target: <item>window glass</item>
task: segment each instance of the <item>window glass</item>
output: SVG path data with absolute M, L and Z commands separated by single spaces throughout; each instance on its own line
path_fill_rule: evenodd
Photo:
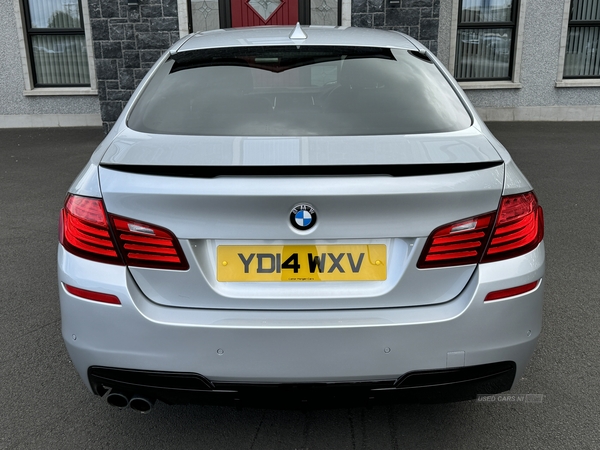
M 572 0 L 571 8 L 570 13 L 570 20 L 577 21 L 600 21 L 600 6 L 598 0 Z
M 310 3 L 310 24 L 315 25 L 335 26 L 339 25 L 338 20 L 341 1 L 337 0 L 312 0 Z
M 192 30 L 194 32 L 212 30 L 220 28 L 219 4 L 219 0 L 189 0 L 189 10 L 191 14 Z
M 600 0 L 573 0 L 571 4 L 565 59 L 564 74 L 564 78 L 581 78 L 600 77 L 600 55 L 598 54 L 600 50 Z
M 471 118 L 448 82 L 433 63 L 405 50 L 343 47 L 284 46 L 206 50 L 176 54 L 159 69 L 139 99 L 130 115 L 128 123 L 131 128 L 142 132 L 172 134 L 247 136 L 299 136 L 405 134 L 452 131 L 467 128 L 471 123 Z
M 460 21 L 464 23 L 493 22 L 511 22 L 512 18 L 513 2 L 512 0 L 462 0 Z
M 31 27 L 40 29 L 45 28 L 82 28 L 79 5 L 78 1 L 48 0 L 28 0 L 29 11 L 31 20 Z
M 89 71 L 86 44 L 84 36 L 60 35 L 36 35 L 31 37 L 33 53 L 33 60 L 37 83 L 41 85 L 84 85 L 89 84 Z
M 516 21 L 516 3 L 512 0 L 461 0 L 457 33 L 455 67 L 455 76 L 457 80 L 466 81 L 489 80 L 510 80 L 512 76 L 512 70 Z
M 338 74 L 338 65 L 319 64 L 311 67 L 311 85 L 322 87 L 329 84 L 334 84 L 337 82 Z
M 61 0 L 28 0 L 26 4 L 27 29 L 30 55 L 32 59 L 34 84 L 37 87 L 90 86 L 89 63 L 81 14 L 80 4 L 78 0 L 65 1 Z
M 512 43 L 512 29 L 482 28 L 473 29 L 465 28 L 458 31 L 457 62 L 454 75 L 458 79 L 510 79 L 510 58 Z

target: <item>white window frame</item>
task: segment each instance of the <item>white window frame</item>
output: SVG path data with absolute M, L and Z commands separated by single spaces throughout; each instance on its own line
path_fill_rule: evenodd
M 519 89 L 523 87 L 520 81 L 521 64 L 525 17 L 526 6 L 527 0 L 520 0 L 517 12 L 514 51 L 512 80 L 469 81 L 463 81 L 459 82 L 460 87 L 465 90 L 476 89 Z M 458 29 L 458 20 L 460 0 L 452 0 L 452 13 L 448 71 L 454 76 L 456 53 L 456 45 Z
M 180 39 L 190 34 L 190 29 L 188 9 L 188 0 L 177 0 L 178 16 L 179 27 L 179 31 Z
M 16 19 L 21 60 L 24 77 L 24 96 L 65 96 L 88 95 L 98 95 L 94 58 L 93 43 L 91 35 L 91 29 L 89 17 L 89 9 L 87 0 L 79 0 L 81 3 L 88 60 L 90 80 L 90 87 L 34 87 L 31 67 L 33 62 L 28 50 L 25 17 L 21 0 L 13 0 L 14 10 Z
M 600 87 L 600 76 L 596 79 L 591 78 L 573 79 L 564 79 L 564 67 L 566 55 L 566 45 L 568 37 L 568 30 L 570 10 L 572 0 L 565 0 L 563 15 L 563 20 L 560 44 L 557 79 L 555 86 L 559 88 L 582 87 Z
M 341 3 L 341 26 L 344 27 L 350 27 L 351 25 L 351 0 L 342 0 Z

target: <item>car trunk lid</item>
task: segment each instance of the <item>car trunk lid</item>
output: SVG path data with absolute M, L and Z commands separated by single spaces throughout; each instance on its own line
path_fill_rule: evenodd
M 496 210 L 501 194 L 504 172 L 502 161 L 485 139 L 471 131 L 417 139 L 411 136 L 397 137 L 395 147 L 391 137 L 355 139 L 348 143 L 348 159 L 343 152 L 345 147 L 327 138 L 289 140 L 295 143 L 281 147 L 284 140 L 273 139 L 271 149 L 255 143 L 245 148 L 244 139 L 200 138 L 167 140 L 162 136 L 127 145 L 122 134 L 101 160 L 100 177 L 105 205 L 109 213 L 157 225 L 171 230 L 180 241 L 191 268 L 185 271 L 129 267 L 134 279 L 146 296 L 156 303 L 180 307 L 241 309 L 338 309 L 417 306 L 450 301 L 460 293 L 474 272 L 475 265 L 418 270 L 416 264 L 427 237 L 439 225 Z M 355 268 L 361 252 L 369 248 L 384 248 L 385 279 L 349 281 L 340 279 L 320 282 L 292 281 L 218 281 L 220 272 L 219 247 L 230 247 L 247 258 L 260 247 L 273 256 L 292 246 L 310 246 L 314 254 L 328 255 L 327 272 L 332 266 L 332 259 L 341 258 L 349 269 L 348 248 L 358 249 L 353 261 Z M 296 230 L 290 223 L 290 212 L 299 202 L 313 206 L 318 216 L 318 225 L 307 231 Z M 287 148 L 288 156 L 277 156 L 278 148 Z M 356 173 L 358 165 L 369 169 L 362 176 Z M 301 160 L 292 164 L 291 156 L 296 152 Z M 347 163 L 340 168 L 332 163 L 337 159 Z M 281 168 L 291 171 L 285 175 L 277 171 Z M 193 173 L 199 167 L 203 168 L 204 174 Z

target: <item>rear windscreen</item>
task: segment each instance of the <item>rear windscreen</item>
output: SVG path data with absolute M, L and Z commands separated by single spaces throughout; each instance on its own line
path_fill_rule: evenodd
M 173 55 L 156 72 L 134 107 L 128 119 L 129 127 L 140 132 L 169 134 L 227 136 L 314 136 L 408 134 L 454 131 L 470 127 L 471 119 L 455 92 L 434 64 L 421 54 L 404 50 L 355 47 L 273 46 L 269 47 L 245 47 L 191 51 Z

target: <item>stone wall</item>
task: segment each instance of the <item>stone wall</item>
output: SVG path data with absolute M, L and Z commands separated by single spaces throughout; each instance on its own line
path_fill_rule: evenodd
M 437 53 L 440 0 L 352 0 L 352 26 L 393 30 L 407 34 L 423 43 L 435 54 Z
M 139 0 L 139 4 L 129 5 L 127 0 L 89 0 L 90 20 L 91 24 L 102 121 L 106 132 L 112 127 L 134 90 L 150 68 L 163 52 L 179 39 L 177 0 Z
M 101 115 L 106 133 L 111 128 L 135 89 L 148 70 L 166 49 L 179 39 L 179 30 L 177 0 L 88 0 L 90 15 Z M 391 29 L 405 33 L 419 40 L 437 54 L 440 0 L 352 0 L 352 26 L 374 28 Z

